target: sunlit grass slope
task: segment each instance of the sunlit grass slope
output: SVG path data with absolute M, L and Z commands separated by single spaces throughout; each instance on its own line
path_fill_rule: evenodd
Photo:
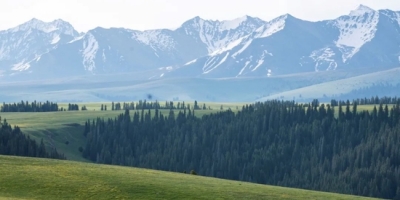
M 32 158 L 4 156 L 0 156 L 0 199 L 114 199 L 236 199 L 348 199 L 367 199 L 367 198 L 345 195 L 287 188 L 210 178 L 180 173 L 176 173 L 134 168 L 92 164 L 79 162 Z

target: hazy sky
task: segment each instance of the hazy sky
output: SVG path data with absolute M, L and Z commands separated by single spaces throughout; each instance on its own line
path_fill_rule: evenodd
M 16 26 L 29 20 L 35 18 L 48 22 L 60 18 L 71 23 L 78 31 L 85 31 L 100 26 L 105 28 L 114 27 L 122 27 L 139 30 L 161 28 L 174 28 L 178 27 L 185 21 L 196 16 L 199 16 L 204 19 L 223 20 L 232 19 L 246 15 L 258 17 L 264 20 L 269 20 L 284 14 L 289 13 L 301 19 L 314 21 L 326 19 L 332 19 L 344 14 L 348 14 L 351 10 L 356 9 L 361 3 L 374 9 L 388 9 L 400 11 L 400 0 L 228 0 L 112 0 L 1 0 L 0 9 L 0 30 L 4 30 Z

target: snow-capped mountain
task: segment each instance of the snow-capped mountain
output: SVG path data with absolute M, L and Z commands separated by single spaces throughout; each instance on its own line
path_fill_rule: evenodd
M 80 34 L 67 22 L 60 20 L 45 22 L 33 19 L 17 27 L 0 32 L 0 73 L 5 77 L 10 74 L 29 74 L 29 78 L 49 77 L 49 75 L 68 76 L 87 74 L 104 74 L 152 71 L 143 79 L 167 77 L 213 77 L 211 78 L 258 76 L 264 77 L 305 72 L 370 68 L 382 69 L 398 67 L 400 63 L 400 12 L 388 10 L 375 10 L 361 5 L 347 15 L 338 17 L 337 19 L 314 22 L 305 21 L 288 14 L 276 18 L 267 22 L 257 18 L 246 16 L 231 20 L 221 21 L 205 20 L 199 17 L 192 18 L 173 31 L 167 29 L 140 31 L 118 28 L 106 29 L 99 27 L 84 33 Z
M 47 53 L 64 44 L 68 41 L 80 35 L 69 23 L 59 19 L 48 23 L 39 20 L 35 18 L 27 22 L 11 29 L 0 31 L 0 72 L 26 71 L 30 69 L 31 63 L 39 61 L 42 55 Z
M 217 54 L 211 54 L 192 61 L 180 69 L 173 72 L 171 74 L 183 76 L 188 73 L 195 74 L 206 77 L 217 77 L 228 76 L 232 77 L 247 76 L 268 76 L 304 72 L 356 68 L 390 68 L 399 66 L 400 62 L 400 12 L 385 10 L 376 11 L 361 4 L 356 10 L 351 11 L 349 15 L 343 16 L 336 19 L 317 22 L 309 22 L 298 19 L 288 14 L 277 18 L 265 24 L 251 34 L 238 41 L 228 44 L 225 49 L 221 49 Z

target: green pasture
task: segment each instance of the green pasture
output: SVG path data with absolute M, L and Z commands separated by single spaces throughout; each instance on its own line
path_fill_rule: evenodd
M 368 198 L 354 196 L 287 188 L 211 178 L 181 173 L 177 173 L 135 168 L 93 164 L 80 162 L 45 159 L 5 156 L 0 156 L 0 199 L 94 199 L 98 200 L 103 199 L 213 199 L 290 199 L 294 200 L 299 199 L 322 199 L 327 200 L 332 199 L 336 200 L 355 199 L 366 199 Z

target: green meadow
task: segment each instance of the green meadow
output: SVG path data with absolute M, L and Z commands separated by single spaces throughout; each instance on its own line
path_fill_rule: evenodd
M 136 168 L 93 164 L 80 162 L 33 158 L 6 156 L 0 156 L 0 199 L 94 199 L 98 200 L 103 199 L 236 199 L 314 199 L 335 200 L 358 199 L 370 199 L 362 197 L 304 190 L 225 180 L 181 173 L 167 172 Z

